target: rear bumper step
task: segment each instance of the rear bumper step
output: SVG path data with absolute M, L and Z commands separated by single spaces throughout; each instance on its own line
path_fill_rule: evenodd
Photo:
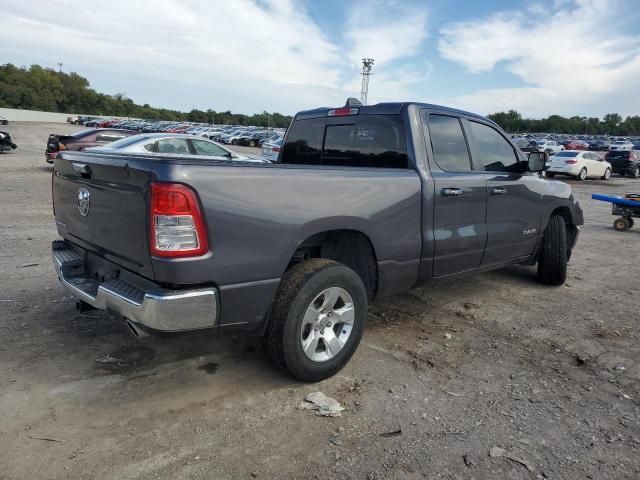
M 141 287 L 120 279 L 109 280 L 101 283 L 85 274 L 84 258 L 60 241 L 55 241 L 52 248 L 52 256 L 54 267 L 62 285 L 76 297 L 97 309 L 110 311 L 118 314 L 133 322 L 149 329 L 161 331 L 182 331 L 216 327 L 218 319 L 218 294 L 216 288 L 209 288 L 189 290 L 171 290 L 160 287 L 150 289 Z

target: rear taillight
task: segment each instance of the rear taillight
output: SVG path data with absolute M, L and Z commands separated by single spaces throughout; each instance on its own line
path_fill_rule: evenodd
M 55 168 L 52 169 L 51 182 L 51 196 L 52 204 L 53 214 L 55 217 L 55 203 L 54 188 Z
M 565 160 L 565 163 L 568 164 L 574 164 L 578 163 L 578 161 L 574 159 L 570 160 Z
M 273 152 L 277 153 L 280 152 L 280 147 L 273 147 L 272 149 L 272 153 Z
M 62 151 L 67 149 L 66 145 L 65 145 L 61 143 L 59 143 L 58 146 L 58 151 Z
M 208 243 L 203 219 L 197 198 L 194 191 L 186 185 L 166 183 L 151 183 L 151 209 L 150 213 L 151 235 L 151 254 L 158 257 L 190 257 L 204 255 L 208 250 Z

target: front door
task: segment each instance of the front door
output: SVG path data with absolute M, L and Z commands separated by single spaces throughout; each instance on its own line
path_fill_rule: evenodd
M 541 193 L 543 180 L 535 173 L 526 172 L 527 167 L 524 159 L 501 133 L 491 125 L 470 120 L 465 122 L 465 129 L 470 140 L 471 150 L 474 164 L 484 172 L 487 186 L 487 242 L 482 265 L 486 266 L 530 255 L 534 252 L 540 230 L 542 197 Z
M 459 117 L 425 112 L 423 116 L 423 124 L 428 126 L 425 130 L 427 149 L 431 150 L 429 157 L 430 169 L 434 184 L 432 235 L 434 239 L 433 276 L 440 277 L 474 269 L 480 266 L 487 238 L 485 219 L 486 215 L 486 185 L 483 172 L 473 171 L 467 143 Z

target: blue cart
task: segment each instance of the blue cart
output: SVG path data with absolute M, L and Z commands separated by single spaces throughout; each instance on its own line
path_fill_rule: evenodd
M 614 221 L 613 226 L 616 231 L 625 231 L 630 229 L 634 224 L 633 218 L 640 218 L 640 194 L 630 194 L 623 198 L 621 197 L 607 195 L 593 194 L 591 198 L 613 204 L 612 205 L 612 214 L 620 216 Z

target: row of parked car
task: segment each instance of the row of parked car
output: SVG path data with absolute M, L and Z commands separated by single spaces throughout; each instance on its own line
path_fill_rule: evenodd
M 265 161 L 274 161 L 278 156 L 282 140 L 281 136 L 273 134 L 262 138 L 262 155 L 246 156 L 240 156 L 213 140 L 214 135 L 210 135 L 182 132 L 141 132 L 137 130 L 112 127 L 86 128 L 71 135 L 49 134 L 45 155 L 47 163 L 52 163 L 59 153 L 67 150 L 80 151 L 91 151 L 95 148 L 119 148 L 123 152 L 154 153 L 193 156 L 205 156 L 230 159 L 260 158 Z M 215 138 L 224 138 L 228 140 L 228 136 L 222 137 L 217 133 Z
M 68 122 L 76 124 L 81 124 L 88 127 L 130 130 L 141 133 L 181 133 L 203 137 L 220 143 L 252 147 L 260 147 L 264 144 L 276 141 L 284 135 L 284 129 L 280 129 L 248 126 L 213 125 L 188 122 L 181 122 L 146 120 L 133 120 L 107 119 L 91 117 L 79 117 L 74 120 L 69 117 Z
M 580 139 L 568 139 L 558 140 L 547 138 L 525 137 L 516 137 L 512 137 L 518 147 L 525 152 L 547 152 L 550 156 L 564 150 L 597 151 L 621 151 L 640 150 L 640 139 L 594 139 L 589 141 Z

